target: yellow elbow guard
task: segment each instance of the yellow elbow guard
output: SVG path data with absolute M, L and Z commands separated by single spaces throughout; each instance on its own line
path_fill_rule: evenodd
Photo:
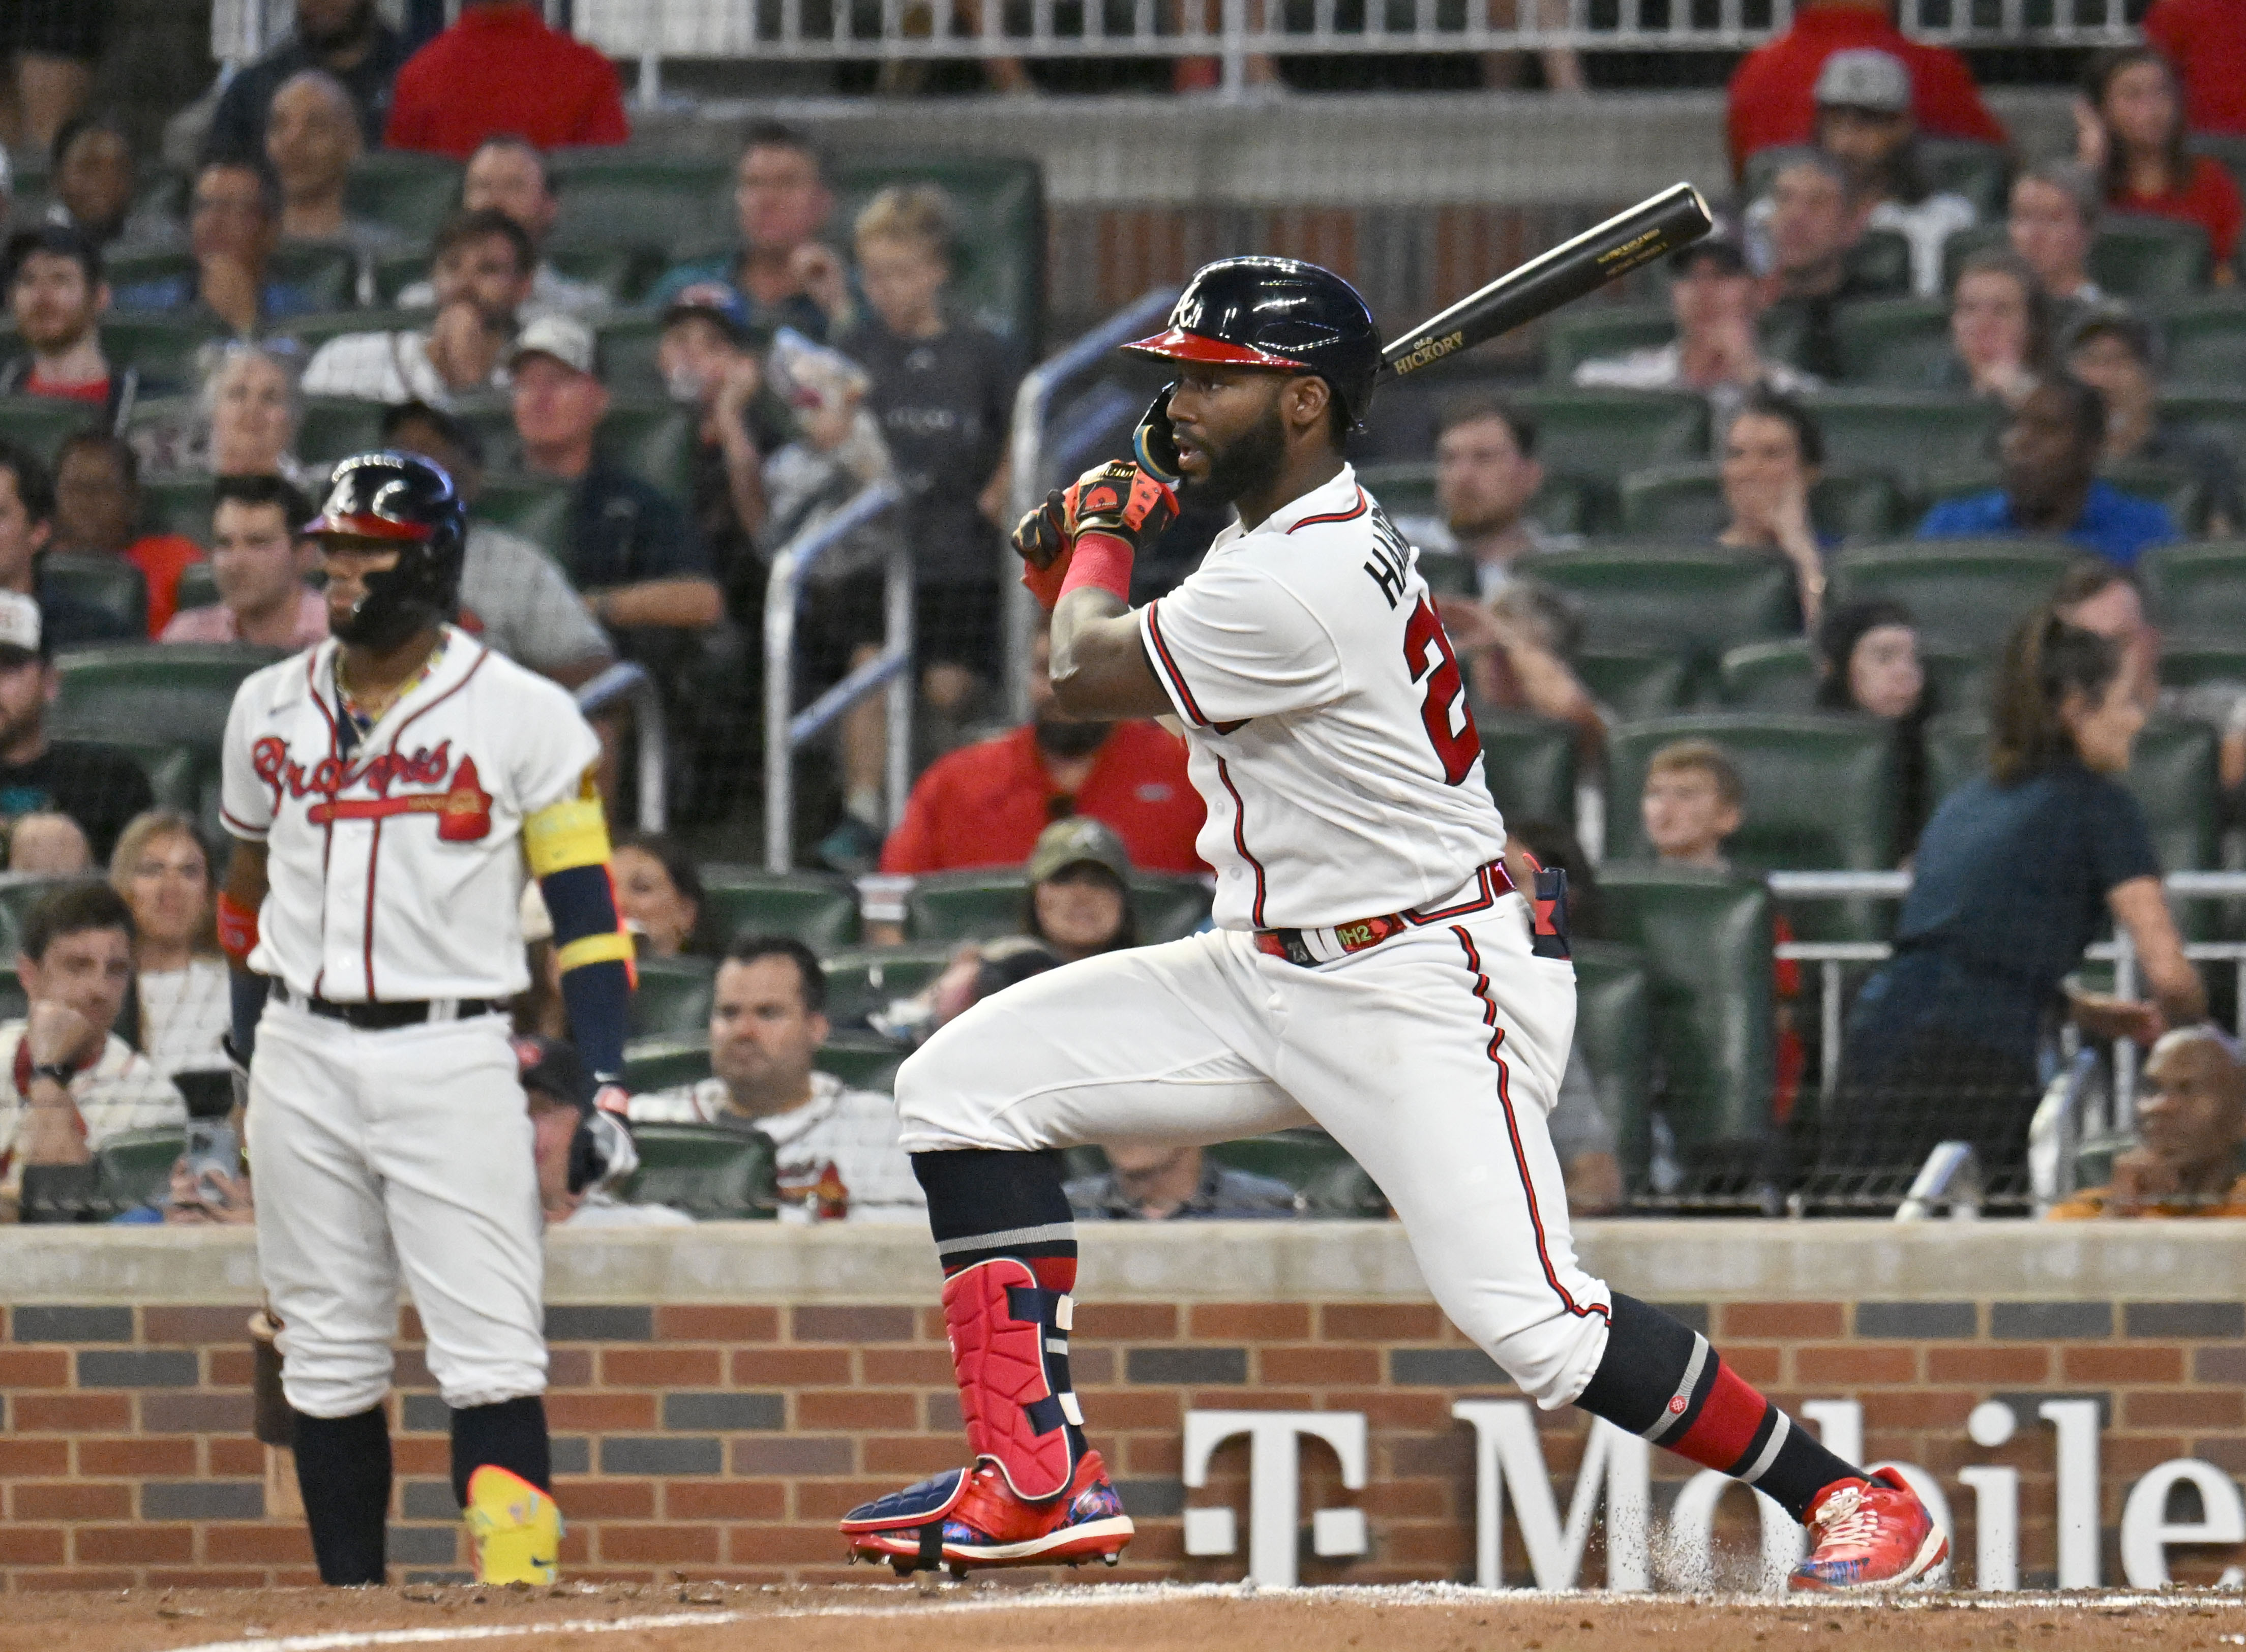
M 582 797 L 558 803 L 529 816 L 523 824 L 523 838 L 527 862 L 533 875 L 541 878 L 575 867 L 606 865 L 611 847 L 602 806 L 597 797 Z
M 609 961 L 623 962 L 630 967 L 636 959 L 635 942 L 630 935 L 620 929 L 582 937 L 561 947 L 555 955 L 559 969 L 564 973 L 584 965 Z

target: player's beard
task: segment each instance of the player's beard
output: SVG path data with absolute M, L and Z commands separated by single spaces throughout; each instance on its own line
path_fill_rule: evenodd
M 1209 470 L 1204 479 L 1183 479 L 1181 491 L 1208 494 L 1229 504 L 1247 496 L 1266 492 L 1277 481 L 1286 459 L 1286 432 L 1274 397 L 1262 420 L 1222 448 L 1208 445 Z

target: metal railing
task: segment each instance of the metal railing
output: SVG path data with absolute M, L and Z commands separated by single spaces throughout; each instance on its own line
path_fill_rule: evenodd
M 1167 314 L 1177 296 L 1176 289 L 1152 289 L 1031 371 L 1019 384 L 1013 411 L 1010 452 L 1011 471 L 1008 527 L 1042 500 L 1058 479 L 1051 473 L 1054 447 L 1048 425 L 1054 400 L 1063 386 L 1101 364 L 1117 346 L 1140 335 Z M 1034 600 L 1020 581 L 1020 564 L 1009 546 L 999 552 L 999 582 L 1004 598 L 1004 653 L 1007 703 L 1012 722 L 1028 721 L 1027 659 L 1037 618 Z
M 636 748 L 637 828 L 643 832 L 659 833 L 665 829 L 667 818 L 668 738 L 658 684 L 641 665 L 620 660 L 575 690 L 579 710 L 589 719 L 620 705 L 630 710 Z
M 795 632 L 802 590 L 820 560 L 903 499 L 898 483 L 886 479 L 868 484 L 834 514 L 807 526 L 775 554 L 769 572 L 764 608 L 766 860 L 769 871 L 784 872 L 793 869 L 793 755 L 868 694 L 885 687 L 888 696 L 884 782 L 888 824 L 895 825 L 909 790 L 913 697 L 913 570 L 909 546 L 900 534 L 888 554 L 885 570 L 883 648 L 877 656 L 853 670 L 800 712 L 793 711 Z

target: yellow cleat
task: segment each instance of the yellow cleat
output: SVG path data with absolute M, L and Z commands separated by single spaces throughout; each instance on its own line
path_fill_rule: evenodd
M 464 1513 L 477 1581 L 487 1584 L 523 1583 L 549 1585 L 556 1581 L 556 1560 L 564 1524 L 558 1506 L 549 1496 L 511 1472 L 486 1464 L 474 1470 L 468 1482 L 468 1505 Z

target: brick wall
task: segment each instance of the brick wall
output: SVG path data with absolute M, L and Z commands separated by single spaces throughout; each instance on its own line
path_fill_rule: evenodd
M 956 1408 L 933 1298 L 839 1304 L 609 1303 L 550 1309 L 557 1492 L 570 1521 L 563 1558 L 575 1577 L 816 1580 L 845 1577 L 832 1519 L 852 1504 L 958 1461 Z M 1970 1580 L 1973 1500 L 1954 1478 L 1964 1463 L 2007 1463 L 2021 1470 L 2022 1581 L 2048 1581 L 2053 1564 L 2052 1433 L 2033 1420 L 2036 1398 L 2095 1396 L 2106 1418 L 2102 1494 L 2108 1581 L 2119 1579 L 2112 1535 L 2128 1484 L 2161 1460 L 2192 1455 L 2246 1472 L 2246 1308 L 2232 1301 L 2022 1300 L 1671 1302 L 1671 1310 L 1712 1334 L 1743 1374 L 1782 1400 L 1860 1399 L 1869 1454 L 1922 1463 L 1942 1478 L 1960 1520 L 1961 1580 Z M 57 1302 L 10 1309 L 1 1346 L 0 1575 L 9 1588 L 297 1583 L 313 1580 L 288 1487 L 252 1438 L 244 1306 Z M 1304 1446 L 1303 1510 L 1360 1502 L 1371 1525 L 1371 1553 L 1349 1563 L 1304 1559 L 1305 1581 L 1472 1578 L 1472 1433 L 1448 1415 L 1456 1398 L 1513 1391 L 1424 1301 L 1090 1302 L 1079 1310 L 1073 1364 L 1093 1434 L 1140 1526 L 1121 1577 L 1237 1578 L 1243 1559 L 1186 1560 L 1180 1536 L 1181 1417 L 1187 1409 L 1343 1409 L 1366 1413 L 1372 1439 L 1369 1489 L 1350 1495 L 1324 1446 Z M 409 1311 L 394 1404 L 398 1497 L 391 1554 L 402 1573 L 444 1574 L 464 1561 L 448 1490 L 445 1411 L 428 1379 Z M 2023 1424 L 2011 1444 L 1989 1451 L 1966 1440 L 1966 1413 L 1990 1397 L 2014 1401 Z M 1245 1521 L 1245 1442 L 1222 1447 L 1201 1503 L 1230 1502 Z M 1572 1410 L 1543 1419 L 1563 1508 L 1583 1429 Z M 1656 1452 L 1656 1504 L 1690 1471 Z M 2178 1577 L 2211 1578 L 2232 1554 L 2178 1560 Z M 1508 1581 L 1527 1578 L 1509 1520 Z

